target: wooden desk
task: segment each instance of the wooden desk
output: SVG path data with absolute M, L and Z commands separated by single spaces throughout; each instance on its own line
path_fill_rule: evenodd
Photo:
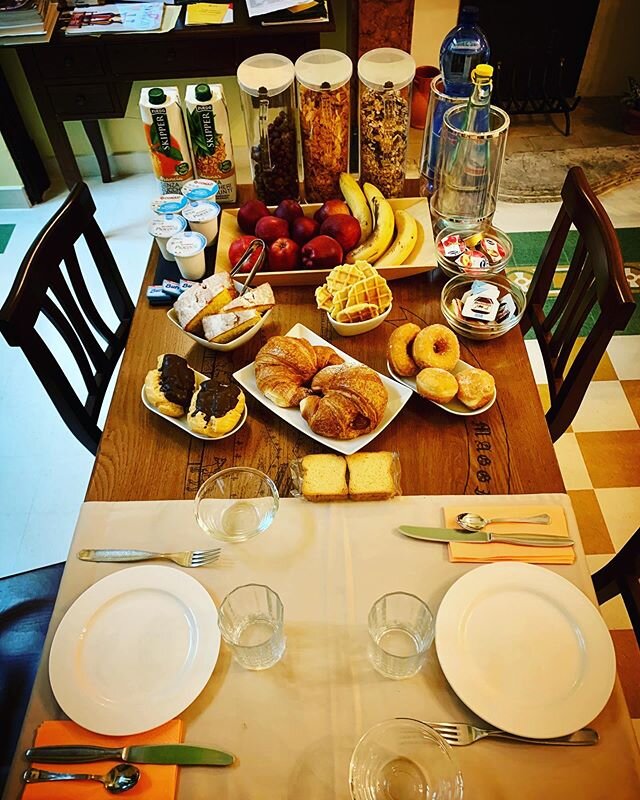
M 125 114 L 133 80 L 161 82 L 167 79 L 214 75 L 234 75 L 240 62 L 254 54 L 266 51 L 280 53 L 294 60 L 304 52 L 319 47 L 320 33 L 335 30 L 332 8 L 329 2 L 330 22 L 324 23 L 262 27 L 259 21 L 248 19 L 245 3 L 241 2 L 234 6 L 235 22 L 231 25 L 191 27 L 184 26 L 184 9 L 175 30 L 164 34 L 134 34 L 68 37 L 58 28 L 48 44 L 18 46 L 17 51 L 66 184 L 71 188 L 81 177 L 64 125 L 64 121 L 81 120 L 99 162 L 103 181 L 110 180 L 108 161 L 98 123 L 99 119 L 122 118 Z
M 271 335 L 286 333 L 298 321 L 357 359 L 386 374 L 386 344 L 394 325 L 410 320 L 422 325 L 443 321 L 439 305 L 442 278 L 433 272 L 393 282 L 393 312 L 384 324 L 364 336 L 340 338 L 314 304 L 313 287 L 277 287 L 274 314 L 254 339 L 232 353 L 218 353 L 202 348 L 172 325 L 166 317 L 166 308 L 149 307 L 144 295 L 148 284 L 152 283 L 159 250 L 153 246 L 131 331 L 87 494 L 86 500 L 143 500 L 192 498 L 201 482 L 214 472 L 239 463 L 255 467 L 271 475 L 283 496 L 289 495 L 289 460 L 324 448 L 282 421 L 254 399 L 248 396 L 249 419 L 236 436 L 208 444 L 190 436 L 143 407 L 139 394 L 147 371 L 155 366 L 158 354 L 173 352 L 184 356 L 192 367 L 226 381 L 232 373 L 253 360 L 257 351 Z M 370 444 L 369 450 L 391 449 L 400 452 L 405 494 L 507 494 L 565 491 L 520 330 L 516 329 L 492 342 L 461 341 L 461 359 L 489 370 L 496 378 L 498 399 L 487 413 L 465 419 L 451 415 L 415 395 L 389 427 Z

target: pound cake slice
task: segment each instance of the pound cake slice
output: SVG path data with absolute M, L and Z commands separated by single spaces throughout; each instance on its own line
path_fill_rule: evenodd
M 396 457 L 394 453 L 386 451 L 366 453 L 357 453 L 346 456 L 349 473 L 349 497 L 354 500 L 385 500 L 391 498 L 399 494 L 395 476 L 397 470 Z
M 345 500 L 349 497 L 346 476 L 347 463 L 342 456 L 327 454 L 306 455 L 301 461 L 302 473 L 302 494 L 308 501 L 315 502 Z
M 220 311 L 222 307 L 239 295 L 228 273 L 216 273 L 203 281 L 190 287 L 177 298 L 174 306 L 180 325 L 188 332 L 198 334 L 202 329 L 202 320 L 205 316 L 212 315 Z

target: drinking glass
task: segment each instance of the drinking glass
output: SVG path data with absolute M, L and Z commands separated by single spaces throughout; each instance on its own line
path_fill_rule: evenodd
M 429 608 L 421 599 L 414 595 L 401 592 L 384 594 L 372 605 L 368 619 L 368 627 L 370 636 L 369 649 L 369 658 L 375 669 L 382 675 L 395 679 L 401 679 L 411 677 L 419 671 L 426 659 L 427 651 L 431 645 L 434 637 L 433 617 Z
M 279 661 L 285 651 L 285 640 L 283 630 L 283 605 L 278 595 L 266 585 L 256 584 L 247 584 L 232 590 L 224 599 L 219 610 L 218 624 L 223 639 L 232 648 L 236 661 L 244 667 L 253 670 L 265 670 Z
M 220 471 L 209 478 L 200 486 L 195 499 L 195 511 L 197 522 L 204 531 L 218 539 L 229 542 L 240 542 L 245 541 L 266 530 L 272 523 L 279 506 L 279 496 L 276 486 L 268 476 L 258 470 L 245 467 L 233 467 Z
M 463 779 L 450 748 L 438 734 L 424 723 L 410 719 L 392 719 L 377 724 L 366 732 L 355 747 L 351 758 L 349 776 L 352 800 L 448 800 L 463 800 Z

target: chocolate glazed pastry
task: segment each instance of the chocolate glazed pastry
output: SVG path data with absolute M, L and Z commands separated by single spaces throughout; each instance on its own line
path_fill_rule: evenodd
M 215 438 L 231 431 L 239 422 L 243 414 L 245 406 L 245 396 L 241 389 L 233 384 L 219 384 L 212 380 L 206 380 L 201 383 L 192 399 L 187 420 L 190 429 L 197 433 Z
M 185 359 L 175 354 L 165 354 L 158 357 L 156 369 L 150 370 L 147 374 L 144 387 L 146 400 L 161 413 L 176 418 L 184 415 L 189 406 L 196 384 L 195 372 L 189 367 Z

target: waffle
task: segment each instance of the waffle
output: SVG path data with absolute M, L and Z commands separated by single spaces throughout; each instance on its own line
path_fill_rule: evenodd
M 326 286 L 327 285 L 321 285 L 316 288 L 315 293 L 315 297 L 318 309 L 327 311 L 331 311 L 333 304 L 333 296 Z
M 379 308 L 377 305 L 368 303 L 358 303 L 349 306 L 338 312 L 335 318 L 338 322 L 345 323 L 352 323 L 365 321 L 379 316 Z
M 336 314 L 344 309 L 348 305 L 347 301 L 349 290 L 350 292 L 349 286 L 339 290 L 333 295 L 333 302 L 330 313 L 336 319 Z
M 327 277 L 326 284 L 328 290 L 333 294 L 345 287 L 351 286 L 364 277 L 362 270 L 358 266 L 354 265 L 344 264 L 333 268 Z
M 386 281 L 377 274 L 375 274 L 370 277 L 364 278 L 349 288 L 346 306 L 354 306 L 360 304 L 371 304 L 377 306 L 380 313 L 387 309 L 391 303 L 392 299 L 392 295 L 390 290 Z
M 374 267 L 366 261 L 362 260 L 357 260 L 354 265 L 360 269 L 363 274 L 365 278 L 374 276 L 378 274 Z

